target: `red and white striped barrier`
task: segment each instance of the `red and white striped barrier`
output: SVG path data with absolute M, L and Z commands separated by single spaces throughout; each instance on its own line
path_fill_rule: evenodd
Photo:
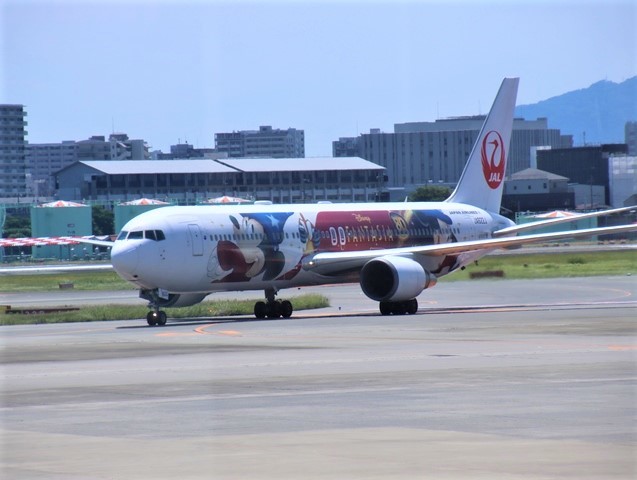
M 110 240 L 109 236 L 102 237 L 90 236 L 72 237 L 74 236 L 58 236 L 56 237 L 42 237 L 32 238 L 28 237 L 14 238 L 0 238 L 0 247 L 25 247 L 59 245 L 76 245 L 81 243 L 76 239 L 97 240 Z

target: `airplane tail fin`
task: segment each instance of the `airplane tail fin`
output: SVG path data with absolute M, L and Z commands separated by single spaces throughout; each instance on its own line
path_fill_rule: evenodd
M 512 131 L 514 110 L 516 101 L 519 78 L 504 78 L 492 107 L 484 123 L 457 185 L 454 191 L 446 201 L 473 205 L 491 212 L 499 213 L 508 153 Z

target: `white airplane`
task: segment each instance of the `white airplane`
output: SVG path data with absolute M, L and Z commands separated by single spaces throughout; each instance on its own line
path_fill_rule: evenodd
M 95 244 L 112 246 L 111 262 L 118 275 L 140 288 L 140 297 L 149 301 L 148 325 L 165 325 L 167 317 L 162 308 L 186 306 L 198 303 L 211 293 L 219 291 L 264 290 L 266 299 L 255 304 L 254 313 L 257 318 L 291 317 L 294 308 L 288 300 L 275 300 L 278 290 L 310 285 L 359 282 L 363 292 L 372 300 L 378 301 L 381 314 L 414 314 L 418 308 L 417 297 L 422 291 L 435 285 L 438 278 L 464 267 L 495 249 L 557 239 L 636 231 L 637 224 L 517 237 L 518 232 L 574 219 L 560 219 L 519 226 L 499 213 L 519 78 L 504 79 L 457 186 L 449 198 L 443 202 L 327 204 L 162 207 L 139 215 L 125 225 L 115 242 L 85 241 Z M 625 210 L 617 209 L 586 215 L 597 216 Z

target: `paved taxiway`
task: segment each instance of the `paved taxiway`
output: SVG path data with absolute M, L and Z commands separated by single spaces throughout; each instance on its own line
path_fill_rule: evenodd
M 332 299 L 332 308 L 310 313 L 299 312 L 290 320 L 213 319 L 172 323 L 163 328 L 146 328 L 143 321 L 2 327 L 2 385 L 0 409 L 2 478 L 22 479 L 273 478 L 439 478 L 446 479 L 483 478 L 635 478 L 637 471 L 635 408 L 637 404 L 637 283 L 632 276 L 532 281 L 448 282 L 420 295 L 421 311 L 415 316 L 379 317 L 356 286 L 328 287 L 320 290 Z

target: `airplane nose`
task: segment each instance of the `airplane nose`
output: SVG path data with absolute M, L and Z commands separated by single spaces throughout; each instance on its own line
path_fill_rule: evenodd
M 114 268 L 121 277 L 127 280 L 135 280 L 137 268 L 139 258 L 138 251 L 138 247 L 129 245 L 123 246 L 118 246 L 117 244 L 113 246 L 111 253 L 111 261 Z

